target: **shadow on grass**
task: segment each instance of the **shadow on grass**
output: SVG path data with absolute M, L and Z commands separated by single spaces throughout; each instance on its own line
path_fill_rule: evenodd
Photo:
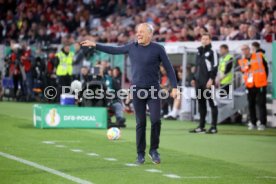
M 26 129 L 37 129 L 32 125 L 34 124 L 22 124 L 24 125 L 20 125 L 16 126 L 19 128 Z

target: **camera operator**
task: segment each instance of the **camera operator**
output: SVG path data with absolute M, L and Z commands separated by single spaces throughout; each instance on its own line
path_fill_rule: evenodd
M 89 71 L 89 68 L 86 66 L 82 66 L 82 68 L 80 70 L 80 76 L 76 79 L 79 79 L 82 84 L 83 87 L 86 83 L 87 83 L 93 80 L 93 78 Z
M 45 71 L 45 64 L 42 60 L 41 57 L 36 57 L 32 68 L 33 80 L 33 90 L 35 93 L 35 97 L 36 95 L 36 94 L 40 94 L 45 87 L 46 81 L 45 83 L 46 78 Z

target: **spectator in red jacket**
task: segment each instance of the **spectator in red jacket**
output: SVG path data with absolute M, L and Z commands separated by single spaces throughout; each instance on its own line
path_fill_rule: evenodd
M 21 63 L 23 67 L 25 75 L 23 83 L 24 85 L 24 93 L 26 96 L 26 100 L 29 101 L 33 98 L 33 84 L 32 67 L 32 61 L 31 48 L 25 43 L 23 43 L 22 48 Z
M 23 75 L 22 72 L 23 72 L 22 67 L 22 65 L 19 58 L 19 46 L 15 44 L 12 44 L 11 46 L 12 50 L 11 54 L 8 56 L 9 60 L 9 73 L 12 78 L 13 82 L 13 97 L 17 99 L 18 100 L 20 95 L 18 93 L 19 85 L 21 89 L 21 95 L 24 95 Z

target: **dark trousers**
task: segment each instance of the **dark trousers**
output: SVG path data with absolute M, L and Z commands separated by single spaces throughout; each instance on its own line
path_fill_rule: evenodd
M 20 84 L 21 89 L 21 92 L 24 97 L 24 90 L 25 92 L 24 88 L 22 76 L 20 74 L 18 75 L 13 75 L 14 92 L 14 94 L 13 94 L 16 99 L 17 96 L 17 92 Z
M 141 89 L 142 88 L 137 88 L 133 93 L 133 103 L 135 111 L 136 121 L 136 139 L 137 153 L 145 155 L 146 143 L 146 107 L 148 104 L 150 115 L 151 126 L 150 151 L 155 150 L 159 148 L 159 140 L 161 128 L 160 111 L 161 103 L 160 105 L 160 100 L 158 96 L 156 91 L 155 97 L 158 99 L 154 99 L 149 93 L 148 97 L 144 99 L 138 98 L 137 91 Z M 143 94 L 142 92 L 140 96 L 144 96 L 144 92 Z
M 199 127 L 204 128 L 206 123 L 205 119 L 206 119 L 207 112 L 207 108 L 206 101 L 208 100 L 211 109 L 212 117 L 212 127 L 216 127 L 217 125 L 218 110 L 216 101 L 211 96 L 211 95 L 210 91 L 205 93 L 203 91 L 208 89 L 197 88 L 196 91 L 197 98 L 198 102 L 200 117 L 200 122 Z M 204 97 L 204 93 L 206 96 L 207 97 Z
M 256 113 L 256 106 L 257 104 L 259 115 L 259 119 L 261 123 L 261 124 L 266 125 L 267 121 L 267 117 L 266 100 L 266 87 L 259 88 L 255 88 L 248 88 L 248 93 L 247 97 L 248 97 L 250 119 L 252 124 L 255 125 L 256 125 L 257 120 Z
M 64 90 L 65 92 L 66 93 L 70 93 L 70 89 L 69 88 L 71 84 L 72 78 L 72 76 L 68 75 L 64 75 L 66 76 L 58 76 L 58 86 L 59 84 L 58 89 L 59 95 L 61 95 L 62 91 L 62 87 L 64 86 L 68 87 Z
M 26 80 L 24 82 L 24 90 L 26 91 L 23 93 L 27 95 L 27 98 L 33 97 L 33 77 L 31 72 L 26 72 Z

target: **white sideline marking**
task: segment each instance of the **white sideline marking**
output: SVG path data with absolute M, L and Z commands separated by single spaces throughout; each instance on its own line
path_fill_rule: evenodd
M 41 143 L 48 144 L 55 144 L 55 142 L 51 141 L 44 141 Z
M 140 166 L 138 164 L 128 163 L 124 164 L 129 167 L 135 167 Z
M 88 153 L 86 154 L 90 156 L 94 156 L 98 157 L 100 155 L 96 153 Z
M 217 179 L 221 177 L 218 176 L 185 176 L 180 178 L 187 179 Z
M 54 142 L 65 143 L 78 143 L 82 141 L 74 140 L 54 140 Z
M 117 159 L 115 158 L 104 158 L 104 160 L 111 161 L 117 161 Z
M 173 174 L 166 174 L 162 175 L 165 176 L 169 178 L 176 179 L 180 179 L 181 177 L 177 175 Z
M 258 178 L 267 179 L 276 179 L 276 176 L 264 176 L 260 177 L 256 177 Z
M 149 169 L 145 170 L 145 171 L 153 173 L 162 173 L 162 171 L 161 170 L 153 169 Z
M 17 157 L 6 153 L 0 152 L 0 156 L 13 160 L 17 161 L 26 165 L 39 169 L 47 172 L 64 178 L 73 182 L 81 184 L 92 184 L 92 182 L 78 178 L 62 172 L 57 170 L 52 169 L 42 165 Z
M 61 148 L 67 147 L 64 145 L 56 145 L 56 147 Z
M 82 150 L 78 149 L 71 149 L 72 152 L 82 152 Z

